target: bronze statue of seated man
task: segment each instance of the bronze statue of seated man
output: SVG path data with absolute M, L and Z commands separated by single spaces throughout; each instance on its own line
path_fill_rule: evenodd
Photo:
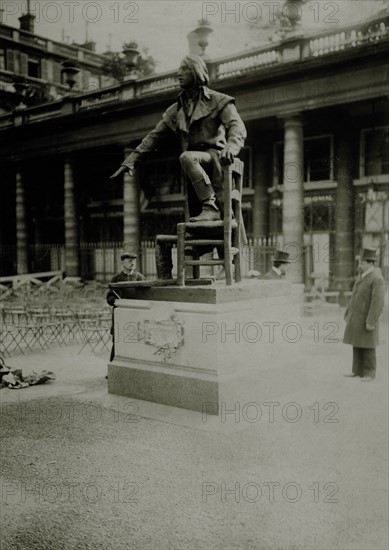
M 181 150 L 180 163 L 190 182 L 188 186 L 188 202 L 191 221 L 216 221 L 221 219 L 223 203 L 223 181 L 221 163 L 231 164 L 242 148 L 246 137 L 246 130 L 243 122 L 237 111 L 234 98 L 208 88 L 209 77 L 206 65 L 201 57 L 194 55 L 187 55 L 181 62 L 178 72 L 178 80 L 182 90 L 176 102 L 165 111 L 160 122 L 142 141 L 138 147 L 126 158 L 121 166 L 110 178 L 115 178 L 126 171 L 133 172 L 135 164 L 141 160 L 143 156 L 154 150 L 158 142 L 171 132 L 175 133 L 180 140 Z

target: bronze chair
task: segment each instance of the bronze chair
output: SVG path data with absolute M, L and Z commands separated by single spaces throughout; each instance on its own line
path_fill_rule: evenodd
M 202 222 L 189 222 L 177 224 L 177 285 L 185 286 L 186 266 L 193 266 L 193 277 L 191 281 L 200 279 L 200 266 L 223 266 L 225 271 L 226 284 L 231 286 L 233 279 L 233 265 L 235 273 L 234 278 L 236 283 L 241 281 L 241 246 L 246 243 L 241 209 L 244 163 L 236 158 L 232 164 L 223 167 L 224 189 L 224 215 L 222 221 Z M 219 255 L 223 255 L 223 258 L 215 259 L 201 259 L 198 251 L 205 247 L 210 248 L 218 247 Z M 189 254 L 193 259 L 186 259 Z

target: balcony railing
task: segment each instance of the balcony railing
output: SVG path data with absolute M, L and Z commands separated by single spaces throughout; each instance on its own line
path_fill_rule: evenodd
M 210 78 L 213 83 L 252 74 L 253 75 L 264 73 L 271 67 L 284 66 L 289 63 L 310 61 L 325 56 L 334 56 L 347 51 L 356 51 L 388 41 L 389 37 L 389 15 L 368 21 L 360 25 L 346 28 L 335 33 L 326 32 L 320 35 L 304 37 L 298 36 L 289 38 L 279 43 L 266 47 L 262 47 L 248 52 L 222 58 L 209 63 Z M 75 112 L 82 110 L 97 108 L 102 105 L 168 93 L 179 89 L 175 70 L 167 73 L 122 83 L 116 86 L 73 96 L 64 100 L 64 113 Z M 28 115 L 29 108 L 24 111 L 24 123 L 49 118 L 49 112 L 52 107 L 53 116 L 58 116 L 58 103 L 55 105 L 47 104 L 34 109 L 34 117 Z M 70 51 L 77 51 L 76 47 L 54 44 L 55 48 L 59 47 L 64 48 L 60 53 L 70 56 Z M 13 114 L 0 117 L 0 128 L 8 125 L 4 119 L 12 120 Z M 0 87 L 2 79 L 2 72 L 0 72 Z M 39 117 L 39 108 L 43 116 Z M 69 101 L 72 105 L 69 111 Z
M 14 92 L 13 83 L 14 78 L 14 74 L 3 71 L 0 71 L 0 90 L 6 91 L 9 92 Z
M 101 67 L 104 56 L 89 50 L 81 46 L 61 43 L 53 41 L 21 29 L 16 29 L 0 23 L 0 36 L 8 38 L 16 42 L 29 45 L 48 52 L 50 54 L 57 54 L 64 57 L 80 61 L 96 67 Z
M 20 75 L 29 87 L 29 88 L 39 90 L 49 90 L 56 93 L 58 95 L 64 95 L 67 90 L 67 86 L 61 84 L 49 82 L 48 81 L 32 77 L 25 75 Z M 9 72 L 11 71 L 0 70 L 0 89 L 7 92 L 14 93 L 15 92 L 14 88 L 13 83 L 15 79 L 15 73 Z
M 355 48 L 388 40 L 389 36 L 389 16 L 366 22 L 362 25 L 350 27 L 334 33 L 325 32 L 319 36 L 300 37 L 294 37 L 269 47 L 264 47 L 242 54 L 231 56 L 227 59 L 216 61 L 216 76 L 218 80 L 240 76 L 253 72 L 257 72 L 270 66 L 295 61 L 305 61 L 317 57 L 339 53 L 344 50 L 350 50 Z
M 282 61 L 281 52 L 275 49 L 267 50 L 249 55 L 223 63 L 218 64 L 216 69 L 217 79 L 223 79 L 239 76 L 243 74 L 279 63 Z
M 38 47 L 46 50 L 48 42 L 47 39 L 40 37 L 26 31 L 18 30 L 19 36 L 19 41 L 30 45 L 38 46 Z
M 65 44 L 53 43 L 52 48 L 52 52 L 59 55 L 73 59 L 78 59 L 78 52 L 77 48 Z
M 388 23 L 388 17 L 386 19 L 371 25 L 367 25 L 358 29 L 353 28 L 345 32 L 340 32 L 319 37 L 310 40 L 309 44 L 310 48 L 310 56 L 317 57 L 326 55 L 347 49 L 354 48 L 361 45 L 375 43 L 388 39 L 388 34 L 389 30 Z
M 0 36 L 7 37 L 12 39 L 13 37 L 13 30 L 12 28 L 1 25 L 0 26 Z

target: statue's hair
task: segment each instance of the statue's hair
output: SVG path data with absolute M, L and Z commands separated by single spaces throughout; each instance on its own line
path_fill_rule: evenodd
M 201 85 L 207 85 L 209 82 L 209 76 L 207 67 L 203 59 L 199 56 L 191 54 L 184 57 L 182 61 L 186 63 L 191 69 L 197 83 Z

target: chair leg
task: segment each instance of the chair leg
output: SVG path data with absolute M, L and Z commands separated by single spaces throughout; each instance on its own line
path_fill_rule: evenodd
M 238 227 L 235 231 L 234 238 L 234 242 L 233 246 L 237 249 L 237 253 L 235 254 L 233 262 L 235 270 L 235 282 L 237 283 L 241 282 L 242 279 L 241 274 L 241 246 L 242 242 L 240 236 L 240 228 Z
M 197 266 L 193 266 L 193 278 L 196 279 L 200 279 L 200 267 L 198 264 Z M 197 251 L 195 250 L 193 250 L 193 252 L 192 256 L 193 260 L 197 260 L 199 259 L 199 255 Z
M 185 286 L 185 241 L 186 225 L 183 223 L 179 223 L 177 226 L 177 286 Z
M 156 242 L 155 247 L 155 261 L 156 265 L 157 277 L 159 280 L 161 277 L 161 270 L 160 266 L 161 260 L 160 261 L 161 255 L 161 250 L 160 243 Z
M 240 249 L 235 256 L 234 258 L 235 276 L 235 282 L 237 283 L 241 282 L 242 279 L 241 274 L 241 264 Z
M 232 258 L 231 251 L 229 247 L 225 247 L 224 254 L 224 264 L 226 280 L 226 285 L 228 286 L 232 285 Z

